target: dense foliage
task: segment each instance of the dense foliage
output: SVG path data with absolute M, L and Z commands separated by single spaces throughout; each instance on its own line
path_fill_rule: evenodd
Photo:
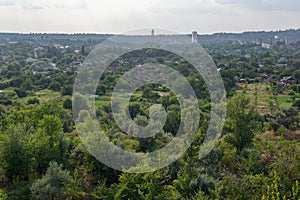
M 228 98 L 226 122 L 221 137 L 210 153 L 204 158 L 199 157 L 200 148 L 208 127 L 210 107 L 210 98 L 208 90 L 202 78 L 188 62 L 175 55 L 155 49 L 145 49 L 124 55 L 114 62 L 100 79 L 95 96 L 95 107 L 98 120 L 111 142 L 130 152 L 149 152 L 159 149 L 172 140 L 178 131 L 181 118 L 180 105 L 175 95 L 166 87 L 156 84 L 149 84 L 139 88 L 133 94 L 129 105 L 130 115 L 138 125 L 145 126 L 149 123 L 149 110 L 152 104 L 162 104 L 168 114 L 165 125 L 159 134 L 147 139 L 135 138 L 123 132 L 114 121 L 110 105 L 110 96 L 119 78 L 134 66 L 151 62 L 165 64 L 177 70 L 189 81 L 197 96 L 200 109 L 200 126 L 192 145 L 180 159 L 169 166 L 154 172 L 138 174 L 125 173 L 109 168 L 97 160 L 84 146 L 78 135 L 72 116 L 72 99 L 80 100 L 82 106 L 89 101 L 78 94 L 73 95 L 73 82 L 81 63 L 95 44 L 105 38 L 87 35 L 34 36 L 35 40 L 13 34 L 11 40 L 15 39 L 18 43 L 5 43 L 0 52 L 0 193 L 0 199 L 226 199 L 255 199 L 272 200 L 289 199 L 293 200 L 300 199 L 300 136 L 299 125 L 300 91 L 300 42 L 285 46 L 280 43 L 271 49 L 265 49 L 253 43 L 240 43 L 230 40 L 219 41 L 205 40 L 203 45 L 212 56 L 222 75 Z M 290 76 L 294 82 L 287 82 L 282 85 L 280 80 Z M 89 113 L 81 112 L 75 119 L 82 119 Z M 81 125 L 88 127 L 93 123 Z

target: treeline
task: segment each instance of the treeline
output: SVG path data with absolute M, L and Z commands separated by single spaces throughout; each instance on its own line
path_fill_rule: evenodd
M 23 107 L 8 109 L 1 106 L 1 138 L 0 159 L 2 198 L 15 199 L 174 199 L 299 199 L 300 153 L 299 136 L 291 131 L 298 129 L 299 119 L 297 112 L 294 108 L 283 110 L 281 114 L 277 112 L 267 117 L 260 116 L 251 105 L 249 98 L 243 94 L 239 94 L 231 99 L 228 104 L 228 114 L 222 137 L 212 151 L 204 158 L 200 159 L 199 154 L 203 138 L 207 127 L 206 123 L 202 123 L 192 145 L 181 159 L 167 167 L 152 173 L 137 174 L 123 173 L 110 169 L 95 159 L 83 146 L 75 130 L 70 110 L 51 102 L 45 103 L 37 106 L 29 105 Z M 126 150 L 134 152 L 147 151 L 152 151 L 160 148 L 174 137 L 171 130 L 165 127 L 159 135 L 146 141 L 133 138 L 117 130 L 107 133 L 113 142 Z M 136 114 L 135 121 L 140 124 L 147 124 L 147 115 Z M 102 112 L 99 121 L 108 125 L 115 126 Z M 170 121 L 168 126 L 176 130 L 177 121 Z M 169 109 L 172 115 L 178 113 L 170 104 Z M 144 108 L 139 107 L 138 113 L 147 113 Z

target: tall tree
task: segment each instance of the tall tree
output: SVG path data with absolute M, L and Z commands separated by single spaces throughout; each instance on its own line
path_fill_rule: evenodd
M 70 183 L 72 179 L 68 171 L 67 170 L 63 170 L 63 166 L 59 165 L 55 162 L 50 162 L 49 166 L 45 175 L 40 179 L 33 183 L 31 190 L 33 199 L 42 199 L 40 200 L 49 199 L 53 199 L 53 198 L 57 199 L 61 196 L 64 191 L 66 184 Z
M 249 147 L 252 143 L 254 136 L 253 130 L 251 129 L 252 111 L 250 107 L 250 98 L 244 94 L 240 93 L 229 100 L 227 108 L 227 117 L 226 128 L 229 132 L 229 133 L 225 138 L 225 140 L 236 148 L 237 152 L 238 153 L 242 153 L 241 152 L 245 147 Z
M 1 152 L 0 154 L 2 162 L 2 166 L 5 170 L 7 177 L 11 180 L 14 178 L 18 177 L 24 180 L 28 179 L 30 166 L 30 161 L 31 153 L 29 148 L 28 137 L 26 133 L 25 129 L 22 125 L 18 125 L 15 127 L 11 127 L 6 130 L 8 131 L 1 136 L 1 143 L 0 148 Z

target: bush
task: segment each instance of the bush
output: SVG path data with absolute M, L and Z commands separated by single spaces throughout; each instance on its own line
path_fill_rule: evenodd
M 33 184 L 31 188 L 32 196 L 33 199 L 42 199 L 40 200 L 49 199 L 59 199 L 60 195 L 64 192 L 64 189 L 65 185 L 71 183 L 72 178 L 71 177 L 68 171 L 62 169 L 62 165 L 59 165 L 55 162 L 50 162 L 49 166 L 45 175 L 40 179 L 39 179 L 34 183 Z
M 18 96 L 19 98 L 23 98 L 27 96 L 27 93 L 24 89 L 20 88 L 21 89 L 16 89 L 14 90 Z
M 31 98 L 26 102 L 29 104 L 40 104 L 40 102 L 35 96 L 35 98 Z
M 290 96 L 295 96 L 295 92 L 291 90 L 290 91 L 289 90 L 287 94 Z
M 5 81 L 0 82 L 0 89 L 5 89 L 9 87 L 10 87 L 10 81 L 7 80 Z
M 0 194 L 0 200 L 7 200 L 8 198 L 7 194 L 6 194 L 1 191 Z
M 293 106 L 298 108 L 299 110 L 300 108 L 300 99 L 297 99 L 293 102 Z
M 50 83 L 50 84 L 48 88 L 53 91 L 56 91 L 57 92 L 61 90 L 61 85 L 57 82 L 54 82 Z
M 278 135 L 282 135 L 288 132 L 288 129 L 283 126 L 281 126 L 277 129 L 276 134 Z
M 63 96 L 72 95 L 73 91 L 73 90 L 72 86 L 64 86 L 61 91 L 61 95 Z
M 66 99 L 65 99 L 63 103 L 63 107 L 66 109 L 72 109 L 72 100 L 68 98 Z

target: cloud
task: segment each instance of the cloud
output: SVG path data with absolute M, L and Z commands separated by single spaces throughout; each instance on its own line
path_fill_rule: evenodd
M 44 0 L 19 0 L 20 5 L 21 3 L 22 8 L 29 9 L 86 9 L 86 0 Z
M 213 4 L 214 3 L 213 0 L 184 0 L 186 1 L 178 0 L 160 0 L 159 3 L 155 4 L 151 7 L 151 11 L 158 12 L 162 11 L 163 12 L 170 12 L 175 13 L 173 12 L 187 13 L 204 12 L 208 12 L 212 10 Z
M 100 0 L 0 0 L 0 16 L 0 26 L 2 31 L 43 32 L 89 32 L 112 33 L 120 33 L 141 27 L 163 27 L 167 29 L 173 29 L 179 32 L 184 33 L 197 30 L 201 33 L 208 33 L 229 31 L 230 32 L 238 32 L 248 30 L 273 30 L 295 28 L 300 28 L 300 12 L 290 12 L 290 10 L 299 10 L 300 1 L 296 0 L 198 0 Z M 7 8 L 3 5 L 11 5 Z
M 228 5 L 229 4 L 238 5 L 249 9 L 262 10 L 268 10 L 287 11 L 300 11 L 300 1 L 298 0 L 250 0 L 216 0 L 214 1 L 218 4 Z
M 0 0 L 0 6 L 14 6 L 16 2 L 14 1 L 16 0 Z
M 58 1 L 63 3 L 62 4 L 58 4 L 56 7 L 56 8 L 60 8 L 75 9 L 86 9 L 87 7 L 87 2 L 84 0 L 67 0 L 61 1 L 62 0 Z

